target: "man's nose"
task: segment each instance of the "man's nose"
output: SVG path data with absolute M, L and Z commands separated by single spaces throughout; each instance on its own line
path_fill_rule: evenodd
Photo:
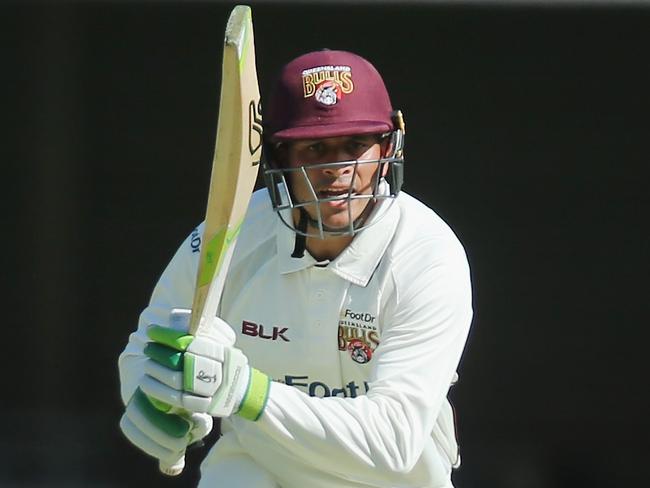
M 339 150 L 341 151 L 332 152 L 330 161 L 337 163 L 330 166 L 326 166 L 324 169 L 324 172 L 329 175 L 337 175 L 353 173 L 354 172 L 356 163 L 345 150 Z

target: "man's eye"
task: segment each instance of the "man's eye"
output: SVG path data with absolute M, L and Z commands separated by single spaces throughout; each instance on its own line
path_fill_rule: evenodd
M 323 151 L 323 144 L 321 143 L 316 143 L 308 146 L 308 149 L 310 152 L 319 153 Z
M 349 150 L 353 151 L 354 152 L 364 151 L 368 148 L 368 144 L 364 142 L 358 141 L 350 141 L 350 142 L 348 146 Z

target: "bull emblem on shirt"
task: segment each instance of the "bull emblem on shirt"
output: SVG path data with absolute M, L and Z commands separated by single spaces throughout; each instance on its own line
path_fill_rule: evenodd
M 372 357 L 372 350 L 366 343 L 359 339 L 352 339 L 348 344 L 347 348 L 351 355 L 351 358 L 356 362 L 360 364 L 364 364 L 370 361 Z

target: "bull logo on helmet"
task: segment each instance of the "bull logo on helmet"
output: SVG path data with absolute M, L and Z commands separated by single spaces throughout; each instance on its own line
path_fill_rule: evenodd
M 315 93 L 315 99 L 320 103 L 324 105 L 330 106 L 335 105 L 342 96 L 342 92 L 341 88 L 339 84 L 333 81 L 325 81 L 319 85 Z

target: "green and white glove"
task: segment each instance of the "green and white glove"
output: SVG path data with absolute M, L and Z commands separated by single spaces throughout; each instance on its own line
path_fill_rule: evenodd
M 147 454 L 159 459 L 161 469 L 165 474 L 176 475 L 182 471 L 184 464 L 184 455 L 187 447 L 193 443 L 197 443 L 211 431 L 213 424 L 212 416 L 205 413 L 194 413 L 176 409 L 147 396 L 139 387 L 130 400 L 120 422 L 120 427 L 125 436 L 135 445 Z M 173 309 L 169 317 L 169 326 L 178 330 L 187 331 L 189 326 L 190 311 L 185 309 Z M 232 340 L 229 335 L 225 340 Z
M 174 467 L 174 471 L 166 472 L 168 474 L 179 474 L 183 467 L 185 450 L 188 446 L 199 441 L 211 431 L 213 424 L 213 419 L 209 414 L 184 412 L 174 413 L 165 413 L 155 406 L 149 398 L 138 388 L 129 402 L 120 422 L 120 427 L 125 436 L 140 449 L 149 455 L 158 459 L 163 470 L 167 467 Z
M 162 407 L 168 406 L 174 411 L 185 411 L 195 413 L 205 413 L 218 417 L 226 417 L 235 414 L 255 422 L 263 412 L 269 394 L 270 380 L 268 376 L 249 366 L 247 357 L 234 344 L 235 335 L 229 325 L 218 317 L 214 317 L 200 336 L 191 336 L 183 329 L 151 325 L 146 331 L 151 340 L 144 350 L 149 359 L 145 362 L 145 376 L 139 386 L 147 396 Z M 175 309 L 174 314 L 185 313 L 189 318 L 189 311 Z

